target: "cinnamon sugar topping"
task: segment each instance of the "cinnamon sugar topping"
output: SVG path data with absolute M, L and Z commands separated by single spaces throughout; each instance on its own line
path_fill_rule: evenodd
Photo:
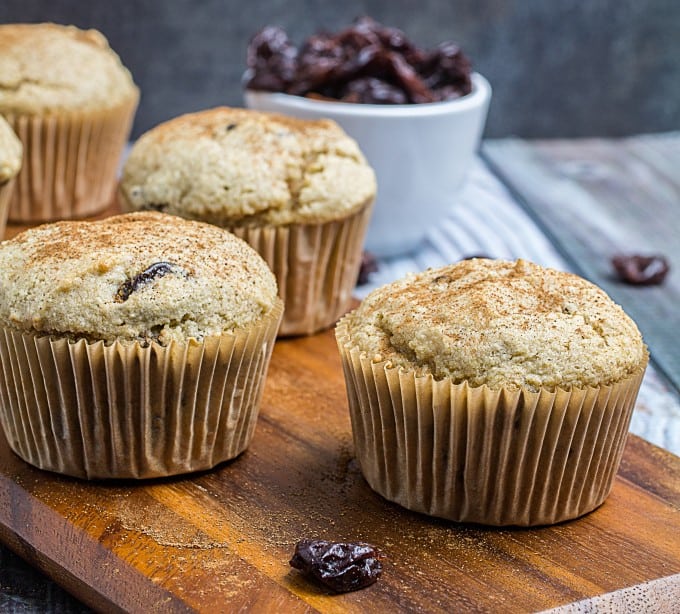
M 271 311 L 278 300 L 274 276 L 260 256 L 242 240 L 217 227 L 155 212 L 141 212 L 109 218 L 98 222 L 64 221 L 31 229 L 0 245 L 0 323 L 16 328 L 103 341 L 156 341 L 164 345 L 171 340 L 197 339 L 249 326 Z
M 436 379 L 451 378 L 456 384 L 467 380 L 472 386 L 543 388 L 596 386 L 618 381 L 628 376 L 646 361 L 646 350 L 636 325 L 601 289 L 576 275 L 544 268 L 523 260 L 514 262 L 474 259 L 408 277 L 372 292 L 349 318 L 347 328 L 353 345 L 379 361 L 389 361 L 395 366 L 413 369 L 422 374 L 432 374 Z

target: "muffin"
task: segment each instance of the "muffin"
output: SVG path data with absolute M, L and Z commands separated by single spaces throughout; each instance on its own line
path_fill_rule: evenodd
M 22 145 L 5 119 L 0 114 L 0 241 L 4 235 L 10 199 L 14 185 L 16 176 L 21 168 L 23 151 Z
M 5 116 L 24 145 L 26 161 L 19 175 L 10 206 L 9 217 L 10 221 L 27 223 L 64 218 L 81 217 L 101 212 L 112 201 L 120 156 L 129 134 L 139 95 L 130 75 L 103 35 L 94 30 L 83 31 L 71 26 L 52 24 L 0 24 L 0 113 Z
M 153 209 L 226 227 L 245 240 L 259 252 L 275 273 L 285 308 L 280 335 L 310 334 L 330 326 L 348 309 L 360 264 L 362 247 L 376 188 L 375 177 L 355 142 L 333 122 L 301 120 L 247 110 L 222 107 L 182 116 L 160 125 L 143 135 L 134 145 L 124 167 L 120 188 L 123 208 L 136 210 Z
M 417 274 L 373 291 L 357 309 L 339 321 L 336 331 L 346 382 L 357 458 L 368 484 L 384 497 L 410 509 L 451 520 L 496 525 L 544 525 L 575 518 L 598 507 L 609 494 L 620 461 L 635 400 L 649 356 L 636 325 L 602 290 L 580 277 L 519 260 L 515 262 L 475 259 Z
M 253 435 L 263 384 L 282 311 L 274 277 L 261 257 L 243 241 L 220 228 L 159 213 L 147 212 L 117 216 L 96 222 L 64 221 L 33 228 L 0 245 L 0 403 L 0 419 L 11 448 L 26 461 L 41 468 L 84 478 L 148 478 L 208 469 L 243 452 Z

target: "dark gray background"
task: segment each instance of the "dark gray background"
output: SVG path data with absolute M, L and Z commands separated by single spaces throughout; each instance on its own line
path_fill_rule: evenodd
M 103 30 L 141 87 L 142 99 L 135 125 L 135 136 L 161 121 L 182 113 L 222 104 L 242 105 L 240 76 L 243 71 L 247 41 L 264 24 L 282 25 L 296 43 L 320 28 L 335 30 L 348 24 L 356 16 L 368 14 L 389 25 L 401 27 L 415 42 L 428 47 L 444 40 L 456 40 L 474 61 L 475 68 L 492 82 L 494 94 L 485 136 L 489 137 L 516 136 L 529 137 L 615 136 L 680 129 L 680 3 L 676 0 L 422 0 L 322 1 L 308 0 L 252 0 L 240 2 L 225 0 L 91 0 L 0 0 L 0 22 L 50 20 Z

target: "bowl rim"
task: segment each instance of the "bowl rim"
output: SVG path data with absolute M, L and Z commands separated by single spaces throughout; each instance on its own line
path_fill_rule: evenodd
M 244 94 L 246 98 L 256 98 L 268 100 L 282 110 L 289 109 L 331 114 L 337 117 L 356 117 L 360 116 L 387 117 L 410 117 L 440 115 L 462 112 L 481 106 L 489 100 L 491 93 L 491 87 L 488 81 L 479 73 L 474 72 L 471 76 L 472 84 L 472 91 L 463 97 L 446 101 L 427 103 L 393 105 L 389 104 L 375 104 L 353 103 L 321 100 L 283 93 L 260 90 L 245 89 Z

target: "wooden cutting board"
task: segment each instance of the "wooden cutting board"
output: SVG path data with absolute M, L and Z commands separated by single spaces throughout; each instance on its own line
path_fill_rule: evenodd
M 613 492 L 601 508 L 581 519 L 552 527 L 536 529 L 495 529 L 459 525 L 408 512 L 372 493 L 355 463 L 342 372 L 331 331 L 313 337 L 281 341 L 275 347 L 258 425 L 252 445 L 241 457 L 210 472 L 187 477 L 146 482 L 89 483 L 42 472 L 22 462 L 0 441 L 0 540 L 94 608 L 110 611 L 153 612 L 207 611 L 212 612 L 380 612 L 537 611 L 680 573 L 680 459 L 631 435 Z M 311 537 L 373 542 L 385 552 L 384 572 L 377 584 L 358 592 L 334 596 L 308 582 L 287 565 L 297 539 Z M 677 589 L 680 575 L 669 580 Z

